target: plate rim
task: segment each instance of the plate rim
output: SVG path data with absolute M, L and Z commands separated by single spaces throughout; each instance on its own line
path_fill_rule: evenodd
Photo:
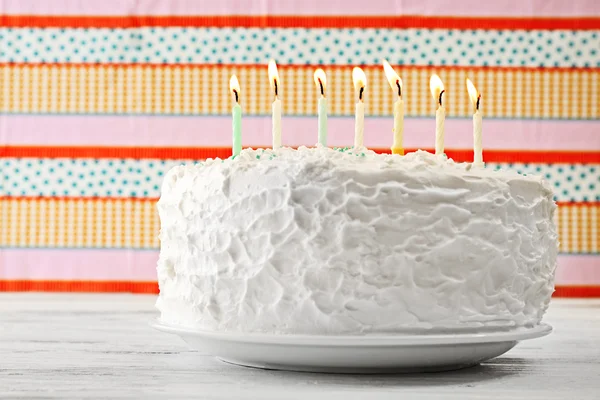
M 479 332 L 422 334 L 372 335 L 317 335 L 295 334 L 277 334 L 255 333 L 210 331 L 185 327 L 164 323 L 159 317 L 150 322 L 150 326 L 162 332 L 188 336 L 194 336 L 206 339 L 249 344 L 330 346 L 338 347 L 359 346 L 396 346 L 435 345 L 451 345 L 501 342 L 527 340 L 542 337 L 551 333 L 553 329 L 549 324 L 542 323 L 530 328 L 521 327 L 512 330 Z

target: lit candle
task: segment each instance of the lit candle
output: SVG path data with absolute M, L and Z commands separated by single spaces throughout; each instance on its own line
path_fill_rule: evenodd
M 430 90 L 432 95 L 438 104 L 438 107 L 436 113 L 436 126 L 435 149 L 435 154 L 438 155 L 444 154 L 444 130 L 445 114 L 445 110 L 443 106 L 443 95 L 445 91 L 443 84 L 440 78 L 436 74 L 432 74 L 430 81 Z
M 325 96 L 326 76 L 325 72 L 321 69 L 317 69 L 314 74 L 314 80 L 320 94 L 320 97 L 318 101 L 318 143 L 323 146 L 327 146 L 327 101 Z
M 230 79 L 230 89 L 234 102 L 232 109 L 232 118 L 233 137 L 232 152 L 234 156 L 238 156 L 241 151 L 242 144 L 241 143 L 241 117 L 242 111 L 239 103 L 240 87 L 237 77 L 233 74 Z
M 274 60 L 270 60 L 268 66 L 268 72 L 270 84 L 271 87 L 274 91 L 275 98 L 272 104 L 272 145 L 273 149 L 277 149 L 281 147 L 281 111 L 282 107 L 281 102 L 279 99 L 280 87 L 280 79 L 278 73 L 277 66 Z
M 394 103 L 393 114 L 394 118 L 393 131 L 393 143 L 391 148 L 392 154 L 404 155 L 403 141 L 404 119 L 404 103 L 402 97 L 402 80 L 386 60 L 383 60 L 384 71 L 390 85 L 397 94 L 397 99 Z
M 354 148 L 358 149 L 363 147 L 364 131 L 364 90 L 366 86 L 366 77 L 362 69 L 355 67 L 352 74 L 354 87 L 358 97 L 355 113 L 355 133 Z
M 470 80 L 466 78 L 466 83 L 469 96 L 472 103 L 475 109 L 473 117 L 474 152 L 474 166 L 484 166 L 482 152 L 482 114 L 480 111 L 481 95 Z

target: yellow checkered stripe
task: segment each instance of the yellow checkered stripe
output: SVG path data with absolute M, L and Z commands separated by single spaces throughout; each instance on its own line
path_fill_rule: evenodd
M 219 115 L 230 114 L 231 100 L 228 85 L 230 74 L 236 74 L 240 80 L 244 114 L 262 115 L 271 113 L 272 92 L 269 86 L 266 66 L 191 65 L 79 65 L 11 64 L 0 66 L 0 112 L 11 113 Z M 600 69 L 557 69 L 430 67 L 407 66 L 396 68 L 404 83 L 405 113 L 409 116 L 433 116 L 436 106 L 429 92 L 429 79 L 432 73 L 438 73 L 445 84 L 446 91 L 445 102 L 448 116 L 467 117 L 472 116 L 472 108 L 467 95 L 465 79 L 470 78 L 482 94 L 482 109 L 485 116 L 503 118 L 533 118 L 598 119 L 600 111 L 599 81 Z M 312 115 L 316 113 L 318 93 L 313 80 L 314 66 L 279 66 L 284 113 L 291 115 Z M 326 66 L 329 114 L 344 116 L 353 115 L 355 99 L 352 83 L 350 66 Z M 377 66 L 367 66 L 366 113 L 375 116 L 390 116 L 395 95 L 384 76 L 383 69 Z
M 0 213 L 3 223 L 0 227 L 0 247 L 58 247 L 107 248 L 146 248 L 155 249 L 159 248 L 158 235 L 160 223 L 156 209 L 156 199 L 124 199 L 28 198 L 2 198 L 0 202 Z M 598 253 L 600 249 L 600 237 L 598 232 L 600 227 L 600 203 L 560 203 L 555 218 L 559 235 L 561 253 Z
M 598 253 L 600 248 L 600 238 L 599 234 L 600 226 L 600 221 L 599 217 L 600 211 L 600 203 L 575 203 L 571 205 L 565 204 L 559 206 L 555 218 L 557 225 L 560 243 L 560 251 L 570 253 Z
M 147 200 L 117 199 L 35 198 L 5 198 L 0 201 L 0 215 L 3 222 L 0 226 L 0 247 L 50 247 L 54 248 L 67 247 L 96 248 L 158 248 L 159 219 L 156 210 L 156 201 Z

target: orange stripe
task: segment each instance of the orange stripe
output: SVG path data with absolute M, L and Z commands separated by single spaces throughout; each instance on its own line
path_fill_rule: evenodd
M 19 292 L 26 291 L 49 292 L 87 292 L 106 293 L 123 292 L 141 294 L 159 294 L 158 282 L 139 282 L 117 281 L 41 281 L 19 280 L 0 280 L 0 292 Z M 573 298 L 578 297 L 587 298 L 600 297 L 600 286 L 557 286 L 552 297 L 568 297 Z
M 227 147 L 200 147 L 196 148 L 180 147 L 100 147 L 75 146 L 6 146 L 0 148 L 0 158 L 4 157 L 67 158 L 122 158 L 145 159 L 187 159 L 196 160 L 219 157 L 223 159 L 231 156 L 231 149 Z M 511 150 L 488 150 L 483 152 L 485 162 L 530 163 L 600 163 L 600 151 L 581 152 L 577 151 L 533 151 Z M 448 149 L 445 154 L 456 161 L 463 162 L 472 161 L 473 153 L 471 149 Z M 390 148 L 372 148 L 371 150 L 380 153 L 390 153 Z M 406 152 L 416 151 L 416 149 L 406 149 Z M 434 149 L 423 149 L 432 153 Z
M 553 30 L 563 29 L 572 30 L 591 30 L 600 28 L 600 17 L 557 18 L 464 17 L 448 16 L 370 16 L 366 18 L 362 16 L 242 16 L 231 15 L 225 16 L 51 16 L 29 15 L 2 15 L 0 19 L 0 26 L 11 27 L 35 27 L 44 28 L 48 27 L 71 28 L 129 28 L 147 26 L 168 27 L 172 26 L 193 27 L 247 27 L 270 28 L 293 28 L 297 27 L 314 28 L 415 28 L 438 29 L 458 29 L 469 30 L 474 28 L 481 29 L 521 29 L 532 30 L 536 29 Z

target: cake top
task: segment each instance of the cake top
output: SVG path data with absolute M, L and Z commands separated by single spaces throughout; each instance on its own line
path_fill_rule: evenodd
M 366 173 L 383 172 L 399 172 L 413 175 L 430 174 L 448 177 L 473 178 L 495 178 L 495 179 L 536 183 L 542 187 L 544 194 L 551 195 L 552 191 L 550 186 L 541 176 L 520 174 L 515 171 L 497 170 L 476 166 L 472 163 L 462 162 L 456 162 L 445 155 L 439 156 L 426 151 L 419 150 L 405 155 L 381 154 L 365 148 L 360 149 L 348 148 L 331 148 L 322 146 L 318 144 L 315 148 L 302 146 L 297 149 L 284 147 L 274 150 L 269 148 L 265 149 L 258 149 L 246 148 L 238 155 L 223 159 L 217 158 L 213 159 L 209 158 L 199 164 L 176 167 L 185 169 L 190 173 L 216 169 L 227 175 L 254 169 L 284 168 L 299 170 L 309 165 L 315 168 L 324 168 L 334 170 L 353 170 Z

